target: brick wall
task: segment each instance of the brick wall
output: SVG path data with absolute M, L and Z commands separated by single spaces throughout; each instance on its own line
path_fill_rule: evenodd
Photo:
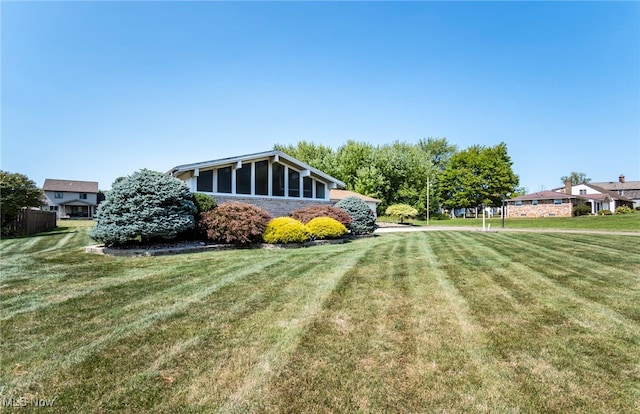
M 539 200 L 537 205 L 532 205 L 532 201 L 523 201 L 521 206 L 517 206 L 512 202 L 508 202 L 506 217 L 510 218 L 531 217 L 571 217 L 572 214 L 573 204 L 564 199 L 562 205 L 555 205 L 553 200 Z
M 228 201 L 233 202 L 240 202 L 255 205 L 265 210 L 273 217 L 287 216 L 294 210 L 301 209 L 310 205 L 317 205 L 321 204 L 326 205 L 333 205 L 333 203 L 329 201 L 318 199 L 296 199 L 278 198 L 256 197 L 228 196 L 222 196 L 216 195 L 214 197 L 217 203 L 221 204 Z

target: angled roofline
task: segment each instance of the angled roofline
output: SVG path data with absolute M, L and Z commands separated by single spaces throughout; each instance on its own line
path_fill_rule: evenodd
M 167 174 L 174 175 L 177 173 L 184 172 L 196 169 L 237 163 L 260 158 L 276 157 L 276 156 L 285 160 L 289 163 L 299 167 L 303 170 L 307 170 L 329 182 L 334 182 L 339 187 L 346 187 L 345 183 L 297 159 L 279 150 L 267 151 L 231 157 L 188 164 L 179 165 L 167 171 Z

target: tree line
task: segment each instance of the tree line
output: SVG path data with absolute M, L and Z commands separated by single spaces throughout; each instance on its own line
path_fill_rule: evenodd
M 503 198 L 510 197 L 518 191 L 519 177 L 512 171 L 512 165 L 505 142 L 492 147 L 477 145 L 461 150 L 443 138 L 426 138 L 415 143 L 399 142 L 375 146 L 369 143 L 350 140 L 336 150 L 325 145 L 304 141 L 288 145 L 275 144 L 274 149 L 284 152 L 344 182 L 348 189 L 381 200 L 378 212 L 384 212 L 389 205 L 406 204 L 415 208 L 421 216 L 425 216 L 428 208 L 431 215 L 441 209 L 470 208 L 486 205 L 498 206 Z

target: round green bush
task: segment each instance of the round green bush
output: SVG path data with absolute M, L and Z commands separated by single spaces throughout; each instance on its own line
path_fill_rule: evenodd
M 342 209 L 350 215 L 352 220 L 348 227 L 352 234 L 358 235 L 371 233 L 376 230 L 377 227 L 375 215 L 366 203 L 358 197 L 351 196 L 341 200 L 335 204 L 335 207 Z
M 111 190 L 107 194 L 104 202 L 99 205 L 96 217 L 96 225 L 90 233 L 91 238 L 108 246 L 122 244 L 132 241 L 148 242 L 157 239 L 172 239 L 181 233 L 193 228 L 195 223 L 194 215 L 196 211 L 192 194 L 181 180 L 159 172 L 143 169 L 114 183 Z
M 599 215 L 612 215 L 612 214 L 611 210 L 605 209 L 601 210 L 600 210 L 596 213 Z
M 211 210 L 203 213 L 201 221 L 202 225 L 206 231 L 207 236 L 210 240 L 221 243 L 236 244 L 244 244 L 257 243 L 261 241 L 262 235 L 266 228 L 267 224 L 271 218 L 269 214 L 265 211 L 256 206 L 245 203 L 233 202 L 226 202 Z
M 385 212 L 386 215 L 396 217 L 400 219 L 400 223 L 404 223 L 404 219 L 410 218 L 414 218 L 418 215 L 418 211 L 413 207 L 409 205 L 405 204 L 395 204 L 388 207 Z
M 290 217 L 279 217 L 270 221 L 267 225 L 263 235 L 263 240 L 268 243 L 301 243 L 309 240 L 311 235 L 305 226 L 301 222 Z
M 627 214 L 632 212 L 633 211 L 630 207 L 626 206 L 620 206 L 615 209 L 616 214 Z
M 206 212 L 214 209 L 217 205 L 215 199 L 211 196 L 201 193 L 194 193 L 194 203 L 197 209 L 198 213 Z
M 589 205 L 583 204 L 579 204 L 574 207 L 572 212 L 573 216 L 577 217 L 578 216 L 582 216 L 591 214 L 591 208 Z
M 348 232 L 347 228 L 340 222 L 330 217 L 318 217 L 309 221 L 305 226 L 313 238 L 318 239 L 332 239 L 341 237 Z
M 306 224 L 311 220 L 317 217 L 330 217 L 340 222 L 347 228 L 351 222 L 351 217 L 348 213 L 341 209 L 330 205 L 312 205 L 301 209 L 292 211 L 290 215 L 294 219 L 298 220 L 304 224 Z

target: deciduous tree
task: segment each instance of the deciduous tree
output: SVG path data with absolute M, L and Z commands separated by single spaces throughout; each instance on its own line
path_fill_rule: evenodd
M 0 208 L 1 222 L 2 228 L 14 220 L 21 209 L 31 207 L 40 207 L 43 203 L 43 191 L 37 187 L 35 183 L 25 175 L 18 173 L 12 173 L 5 171 L 0 171 Z

